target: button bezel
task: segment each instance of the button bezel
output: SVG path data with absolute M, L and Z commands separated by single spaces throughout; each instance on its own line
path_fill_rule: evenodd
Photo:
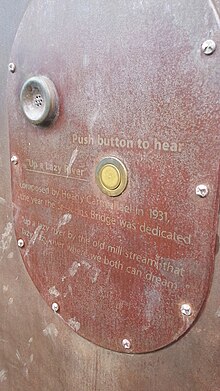
M 20 95 L 20 100 L 21 106 L 25 116 L 32 124 L 37 125 L 42 125 L 46 126 L 50 124 L 54 119 L 57 115 L 58 111 L 58 95 L 54 83 L 48 78 L 44 76 L 35 76 L 26 80 L 22 87 Z
M 127 186 L 128 180 L 127 170 L 124 164 L 118 158 L 114 157 L 106 157 L 101 160 L 96 168 L 96 182 L 101 191 L 105 194 L 111 197 L 115 197 L 120 195 L 123 193 Z M 114 189 L 107 188 L 105 184 L 103 183 L 102 178 L 102 170 L 107 166 L 113 166 L 119 172 L 120 176 L 120 182 L 118 186 Z

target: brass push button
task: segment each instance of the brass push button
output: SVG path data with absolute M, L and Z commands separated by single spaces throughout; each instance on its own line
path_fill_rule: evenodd
M 20 98 L 21 106 L 26 117 L 30 122 L 36 125 L 48 125 L 54 119 L 57 114 L 58 110 L 58 97 L 56 89 L 53 82 L 48 78 L 44 76 L 36 76 L 30 78 L 26 80 L 21 89 Z
M 121 180 L 121 176 L 119 170 L 114 165 L 106 164 L 101 170 L 100 177 L 102 184 L 109 190 L 115 190 L 120 184 Z
M 114 157 L 108 157 L 101 160 L 96 169 L 96 181 L 98 185 L 102 192 L 110 196 L 117 196 L 121 194 L 125 189 L 127 185 L 128 178 L 127 177 L 127 172 L 126 168 L 122 162 L 118 159 Z

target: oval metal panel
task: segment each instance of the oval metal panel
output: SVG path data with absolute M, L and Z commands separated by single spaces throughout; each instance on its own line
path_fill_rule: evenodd
M 16 72 L 8 77 L 8 109 L 11 155 L 18 157 L 12 163 L 12 184 L 16 237 L 24 240 L 21 254 L 28 273 L 41 294 L 50 306 L 55 302 L 59 304 L 59 314 L 74 331 L 98 345 L 117 351 L 138 353 L 156 350 L 178 339 L 190 326 L 197 316 L 207 296 L 212 276 L 218 202 L 217 198 L 219 159 L 219 88 L 216 69 L 219 63 L 219 33 L 212 37 L 218 44 L 214 54 L 207 56 L 200 50 L 207 33 L 205 25 L 200 24 L 204 17 L 201 9 L 193 18 L 164 2 L 115 1 L 111 2 L 66 0 L 46 2 L 35 0 L 28 9 L 18 30 L 10 60 L 16 64 Z M 29 77 L 44 75 L 53 81 L 59 96 L 59 115 L 55 122 L 46 127 L 31 125 L 23 114 L 19 99 L 22 86 Z M 127 188 L 117 198 L 102 193 L 96 182 L 96 170 L 101 160 L 111 157 L 118 159 L 126 166 L 128 178 Z M 208 186 L 209 194 L 203 198 L 196 195 L 196 188 L 200 183 Z M 189 304 L 192 312 L 190 317 L 181 312 L 182 304 Z M 195 33 L 194 25 L 200 25 L 199 33 Z

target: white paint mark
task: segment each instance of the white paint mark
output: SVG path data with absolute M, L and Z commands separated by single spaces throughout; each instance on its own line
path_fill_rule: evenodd
M 68 285 L 68 289 L 70 294 L 72 295 L 73 291 L 72 290 L 72 286 L 70 285 Z
M 69 164 L 68 165 L 66 170 L 67 172 L 67 177 L 71 174 L 71 170 L 72 166 L 75 161 L 77 157 L 78 151 L 77 147 L 72 153 Z
M 8 340 L 2 339 L 0 339 L 0 342 L 4 343 L 8 343 Z
M 9 288 L 9 285 L 3 285 L 3 293 L 7 292 Z
M 71 267 L 70 269 L 69 267 L 69 274 L 73 277 L 75 276 L 77 272 L 79 267 L 82 266 L 89 271 L 89 278 L 91 279 L 92 283 L 94 283 L 96 282 L 101 271 L 101 270 L 95 267 L 91 267 L 93 266 L 88 262 L 83 260 L 80 265 L 80 262 L 74 261 Z
M 0 382 L 2 383 L 7 380 L 7 375 L 8 371 L 4 369 L 0 370 Z
M 95 275 L 91 276 L 91 278 L 92 283 L 95 283 L 96 282 L 101 271 L 100 269 L 94 267 L 92 270 L 93 272 L 94 270 L 94 274 Z
M 92 131 L 98 116 L 100 111 L 100 104 L 99 102 L 99 106 L 93 114 L 91 118 L 90 119 L 88 126 L 90 132 Z
M 58 331 L 56 327 L 53 323 L 50 323 L 50 325 L 49 323 L 43 331 L 43 335 L 46 336 L 48 336 L 54 338 L 52 337 L 57 337 L 58 333 Z
M 16 349 L 16 355 L 17 359 L 21 364 L 23 366 L 22 371 L 24 375 L 24 376 L 28 378 L 29 373 L 29 369 L 30 365 L 33 361 L 34 356 L 35 355 L 31 354 L 28 360 L 24 359 L 22 359 L 22 357 L 18 349 Z
M 13 227 L 11 222 L 8 222 L 6 226 L 5 227 L 4 231 L 1 236 L 0 245 L 0 249 L 3 252 L 9 248 L 11 242 L 12 236 L 12 227 Z
M 8 259 L 12 259 L 14 255 L 13 252 L 10 252 L 7 257 Z
M 9 306 L 10 305 L 13 304 L 14 299 L 11 297 L 10 297 L 8 301 Z
M 33 234 L 33 235 L 28 243 L 26 250 L 24 255 L 27 256 L 31 248 L 34 244 L 39 235 L 42 228 L 42 227 L 41 223 L 35 230 Z
M 49 291 L 50 295 L 57 297 L 60 295 L 59 291 L 57 290 L 55 286 L 54 286 L 50 288 Z
M 4 205 L 6 202 L 6 200 L 4 198 L 0 197 L 0 205 Z
M 30 344 L 31 345 L 33 341 L 33 337 L 31 337 L 28 341 L 28 345 L 30 348 Z
M 72 328 L 73 328 L 75 332 L 78 332 L 80 328 L 80 322 L 77 321 L 75 317 L 74 318 L 70 318 L 68 321 L 68 325 Z
M 26 364 L 23 369 L 24 375 L 27 379 L 29 375 L 29 370 L 27 366 L 26 368 Z
M 217 8 L 213 1 L 214 0 L 209 0 L 209 4 L 212 10 L 217 24 L 220 29 L 220 18 L 218 13 Z
M 84 68 L 88 66 L 90 61 L 89 60 L 89 56 L 86 54 L 84 54 L 83 57 L 83 66 Z
M 16 356 L 19 362 L 20 360 L 22 362 L 21 356 L 19 351 L 17 348 L 16 352 Z
M 67 292 L 66 292 L 62 295 L 66 298 L 68 295 L 72 295 L 73 294 L 72 287 L 71 285 L 68 285 L 68 289 Z
M 87 269 L 90 269 L 91 267 L 90 263 L 86 261 L 82 261 L 82 265 Z
M 14 213 L 14 221 L 17 221 L 18 219 L 18 218 L 20 211 L 21 208 L 16 205 L 16 204 L 12 202 L 12 205 Z
M 88 270 L 90 270 L 89 278 L 91 279 L 92 283 L 95 283 L 96 282 L 101 271 L 101 270 L 95 267 L 91 267 L 93 266 L 87 261 L 82 261 L 82 266 L 83 266 Z
M 133 0 L 132 8 L 133 10 L 138 9 L 144 9 L 143 0 L 135 0 L 134 2 Z
M 69 213 L 65 214 L 60 218 L 58 223 L 57 230 L 59 230 L 61 226 L 65 225 L 71 221 L 72 217 L 73 216 Z
M 220 317 L 220 306 L 216 312 L 216 316 L 219 317 Z
M 82 265 L 78 262 L 76 261 L 75 260 L 70 268 L 69 267 L 69 272 L 70 276 L 73 276 L 71 277 L 75 276 L 78 270 L 78 268 Z

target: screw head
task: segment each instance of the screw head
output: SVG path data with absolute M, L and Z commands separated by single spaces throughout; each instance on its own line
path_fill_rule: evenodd
M 131 347 L 131 342 L 127 339 L 123 339 L 122 342 L 123 347 L 126 349 L 130 349 Z
M 202 50 L 204 54 L 208 55 L 212 54 L 215 50 L 216 48 L 216 44 L 213 40 L 209 39 L 209 40 L 204 41 L 202 45 Z
M 16 165 L 18 162 L 18 157 L 14 155 L 11 157 L 11 162 Z
M 54 312 L 58 312 L 59 308 L 59 304 L 55 302 L 53 303 L 52 303 L 51 307 Z
M 196 195 L 197 195 L 203 198 L 207 196 L 209 192 L 208 187 L 206 185 L 202 184 L 201 184 L 197 186 L 196 189 Z
M 12 73 L 14 73 L 16 69 L 16 65 L 13 63 L 9 63 L 8 66 L 8 70 Z
M 19 248 L 25 247 L 24 246 L 24 240 L 22 239 L 18 239 L 17 244 Z
M 192 310 L 190 305 L 185 303 L 186 304 L 182 304 L 181 307 L 181 313 L 186 316 L 190 316 L 192 314 Z

